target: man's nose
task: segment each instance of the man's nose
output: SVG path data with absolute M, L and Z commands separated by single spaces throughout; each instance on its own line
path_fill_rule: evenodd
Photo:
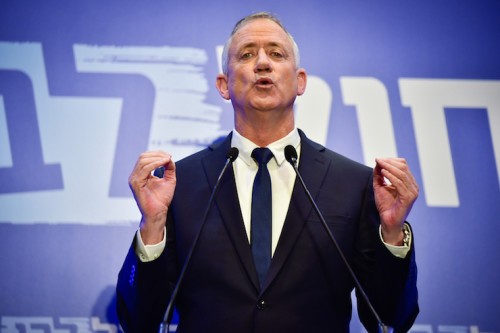
M 257 60 L 255 66 L 255 72 L 270 71 L 272 70 L 272 67 L 271 62 L 269 58 L 264 49 L 260 49 L 257 55 Z

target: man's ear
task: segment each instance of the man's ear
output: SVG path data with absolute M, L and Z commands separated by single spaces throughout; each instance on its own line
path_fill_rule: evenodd
M 306 88 L 307 80 L 307 75 L 305 69 L 301 68 L 297 70 L 297 82 L 298 80 L 297 95 L 299 96 L 303 94 L 304 94 Z
M 226 74 L 223 74 L 221 73 L 217 75 L 216 84 L 218 90 L 220 94 L 224 99 L 229 100 L 230 98 L 228 88 L 228 78 Z

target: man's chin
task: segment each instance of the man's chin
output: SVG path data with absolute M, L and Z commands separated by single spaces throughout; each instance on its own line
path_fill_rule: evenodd
M 268 96 L 257 96 L 253 98 L 250 102 L 251 107 L 254 109 L 264 111 L 271 111 L 277 109 L 278 109 L 283 105 L 280 100 L 278 100 L 275 96 L 271 96 L 267 95 Z

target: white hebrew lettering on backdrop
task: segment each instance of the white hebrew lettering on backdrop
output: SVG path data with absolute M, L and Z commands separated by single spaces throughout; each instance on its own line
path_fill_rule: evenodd
M 89 318 L 85 317 L 30 317 L 19 317 L 5 316 L 0 318 L 0 333 L 14 333 L 18 332 L 35 333 L 43 332 L 54 333 L 68 333 L 72 332 L 83 333 L 106 332 L 111 333 L 117 333 L 119 330 L 116 325 L 103 322 L 97 317 L 93 317 Z
M 74 45 L 77 70 L 81 72 L 112 73 L 135 73 L 143 75 L 149 79 L 155 87 L 156 97 L 151 125 L 149 145 L 150 150 L 166 150 L 178 159 L 197 151 L 227 132 L 220 129 L 220 116 L 222 111 L 221 107 L 204 103 L 209 87 L 202 68 L 207 63 L 207 56 L 205 51 L 201 49 L 182 47 L 126 47 Z
M 43 164 L 60 164 L 64 188 L 0 194 L 0 206 L 10 209 L 0 209 L 0 221 L 14 223 L 81 223 L 100 224 L 129 222 L 134 224 L 140 217 L 132 198 L 109 197 L 109 184 L 112 173 L 123 99 L 114 97 L 50 96 L 41 43 L 0 42 L 0 69 L 17 71 L 25 75 L 24 81 L 29 80 L 33 89 L 36 123 L 40 132 L 36 139 L 42 148 Z M 225 135 L 228 129 L 221 129 L 222 107 L 204 102 L 209 89 L 204 70 L 207 60 L 206 52 L 200 49 L 185 47 L 143 47 L 91 46 L 78 44 L 73 46 L 77 71 L 82 73 L 133 74 L 141 75 L 150 81 L 155 92 L 153 113 L 150 128 L 148 149 L 160 149 L 171 152 L 177 160 L 201 149 L 218 137 Z M 459 201 L 443 108 L 475 108 L 487 110 L 497 170 L 500 176 L 500 81 L 415 79 L 406 78 L 398 80 L 402 104 L 411 109 L 427 206 L 458 207 Z M 372 166 L 374 156 L 397 156 L 396 145 L 387 89 L 378 79 L 367 77 L 341 77 L 340 82 L 344 105 L 355 106 L 365 163 Z M 327 139 L 332 101 L 331 87 L 320 77 L 310 76 L 306 93 L 296 100 L 297 126 L 303 128 L 313 140 L 325 144 Z M 0 168 L 11 168 L 14 154 L 27 155 L 22 151 L 14 151 L 9 138 L 9 124 L 4 99 L 0 94 Z
M 340 80 L 344 104 L 356 107 L 358 121 L 365 165 L 375 166 L 375 158 L 385 156 L 398 156 L 397 152 L 388 94 L 386 88 L 383 83 L 376 79 L 371 77 L 341 77 Z
M 445 117 L 445 108 L 483 108 L 487 109 L 497 172 L 500 180 L 500 97 L 500 81 L 419 79 L 403 78 L 399 80 L 402 104 L 411 108 L 419 157 L 422 173 L 423 184 L 425 189 L 427 206 L 440 206 L 459 207 L 459 201 Z

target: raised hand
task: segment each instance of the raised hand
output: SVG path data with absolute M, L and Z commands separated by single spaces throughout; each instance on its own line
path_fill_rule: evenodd
M 395 245 L 402 245 L 403 236 L 402 227 L 414 203 L 418 196 L 419 188 L 404 158 L 377 158 L 373 174 L 373 184 L 374 188 L 376 205 L 381 219 L 382 233 L 385 242 Z M 386 182 L 385 178 L 389 180 L 390 183 Z
M 170 155 L 162 151 L 149 151 L 141 154 L 132 172 L 129 177 L 129 184 L 142 215 L 141 224 L 141 238 L 145 244 L 154 244 L 159 243 L 162 239 L 168 208 L 173 198 L 176 184 L 175 164 Z M 152 171 L 161 166 L 165 166 L 165 171 L 164 178 L 159 178 L 152 175 Z

